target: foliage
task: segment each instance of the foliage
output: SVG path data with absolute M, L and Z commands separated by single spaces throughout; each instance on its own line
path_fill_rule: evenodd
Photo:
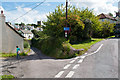
M 68 58 L 73 57 L 77 55 L 82 54 L 93 44 L 101 40 L 91 40 L 91 37 L 99 36 L 100 38 L 102 34 L 102 38 L 103 37 L 107 35 L 108 36 L 107 34 L 103 35 L 104 34 L 104 30 L 107 31 L 110 29 L 108 34 L 111 34 L 113 31 L 113 25 L 107 22 L 103 23 L 100 22 L 98 17 L 94 15 L 93 10 L 89 10 L 88 8 L 84 9 L 81 9 L 70 6 L 68 8 L 68 12 L 67 21 L 66 18 L 66 8 L 62 5 L 56 8 L 54 12 L 50 13 L 47 17 L 47 21 L 42 23 L 44 24 L 43 28 L 44 30 L 43 32 L 39 32 L 34 30 L 32 31 L 34 35 L 34 38 L 32 40 L 32 46 L 33 46 L 41 50 L 44 54 L 57 58 Z M 75 48 L 83 48 L 84 50 L 83 52 L 70 54 L 71 49 L 70 46 L 71 46 Z M 66 39 L 64 37 L 65 33 L 64 31 L 64 27 L 70 27 L 70 31 L 68 31 L 69 36 L 68 37 L 68 38 L 70 42 L 71 43 L 67 42 L 66 44 Z M 73 44 L 75 43 L 78 43 L 78 45 Z M 108 28 L 106 27 L 107 25 L 108 27 Z M 80 43 L 81 42 L 83 43 Z
M 56 38 L 48 36 L 42 32 L 34 31 L 32 32 L 36 35 L 38 35 L 32 39 L 32 46 L 37 48 L 41 50 L 41 52 L 49 56 L 56 58 L 69 58 L 73 56 L 74 55 L 68 55 L 69 51 L 70 51 L 70 47 L 68 45 L 67 47 L 62 45 L 65 40 L 64 38 Z
M 113 17 L 113 14 L 112 13 L 108 13 L 110 14 L 108 15 Z
M 22 22 L 18 25 L 21 26 L 25 26 L 25 23 Z
M 17 53 L 0 53 L 0 57 L 13 57 L 17 56 Z M 23 52 L 18 55 L 22 56 L 27 56 L 28 53 L 25 53 Z
M 98 37 L 105 38 L 113 35 L 114 31 L 114 28 L 115 24 L 113 23 L 108 22 L 110 21 L 103 21 L 105 22 L 101 22 L 101 27 L 98 28 L 101 28 L 97 31 L 94 31 L 93 37 Z
M 71 44 L 72 47 L 76 49 L 88 49 L 94 44 L 104 39 L 93 38 L 90 40 L 86 40 L 77 44 Z
M 24 40 L 24 48 L 29 48 L 30 46 L 29 42 L 26 40 Z
M 0 78 L 1 76 L 1 80 L 13 80 L 15 77 L 12 75 L 1 75 Z
M 58 6 L 56 10 L 55 8 L 55 12 L 49 14 L 51 15 L 47 16 L 48 19 L 47 22 L 43 22 L 45 26 L 44 27 L 44 31 L 47 35 L 58 38 L 58 37 L 62 37 L 63 39 L 64 35 L 64 29 L 63 29 L 66 25 L 67 22 L 67 26 L 70 27 L 71 31 L 68 32 L 69 36 L 68 36 L 70 40 L 71 43 L 74 43 L 88 39 L 91 39 L 92 34 L 94 30 L 98 30 L 100 26 L 100 23 L 99 18 L 94 15 L 92 10 L 89 10 L 88 8 L 81 10 L 78 8 L 77 8 L 70 6 L 68 8 L 68 18 L 66 21 L 65 14 L 66 16 L 65 7 L 64 8 L 63 5 L 59 6 Z

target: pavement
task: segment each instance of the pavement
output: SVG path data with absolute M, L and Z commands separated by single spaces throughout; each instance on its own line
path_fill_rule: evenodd
M 28 56 L 24 57 L 20 60 L 12 59 L 3 59 L 3 64 L 2 66 L 4 75 L 5 74 L 11 74 L 19 78 L 118 78 L 118 65 L 119 67 L 118 62 L 118 53 L 120 49 L 120 40 L 118 39 L 106 39 L 92 46 L 86 53 L 81 56 L 76 57 L 71 59 L 56 59 L 43 55 L 38 49 L 34 48 L 32 48 L 31 54 Z M 119 71 L 120 73 L 120 70 Z

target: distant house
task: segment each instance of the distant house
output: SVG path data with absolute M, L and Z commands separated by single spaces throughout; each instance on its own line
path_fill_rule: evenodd
M 101 19 L 99 20 L 103 22 L 106 20 L 106 21 L 110 21 L 110 23 L 116 23 L 117 20 L 113 17 L 106 14 L 102 14 L 104 13 L 101 14 L 97 16 Z
M 22 53 L 24 49 L 23 44 L 23 40 L 24 36 L 23 36 L 16 31 L 10 23 L 5 22 L 5 17 L 3 13 L 3 11 L 1 11 L 0 18 L 0 53 L 16 53 L 16 46 L 20 46 L 19 47 L 21 50 Z
M 32 39 L 34 35 L 33 34 L 30 30 L 21 30 L 22 34 L 25 38 L 26 39 Z

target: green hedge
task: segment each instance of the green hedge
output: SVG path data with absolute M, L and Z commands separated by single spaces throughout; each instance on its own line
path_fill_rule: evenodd
M 65 41 L 65 38 L 57 38 L 48 36 L 45 34 L 41 32 L 38 32 L 34 31 L 33 34 L 35 32 L 36 37 L 33 38 L 31 42 L 33 47 L 35 47 L 39 49 L 39 51 L 40 49 L 42 53 L 55 58 L 69 58 L 73 56 L 74 55 L 69 55 L 70 47 L 68 46 L 63 46 L 63 42 Z
M 24 48 L 29 48 L 30 46 L 29 42 L 26 40 L 24 40 Z

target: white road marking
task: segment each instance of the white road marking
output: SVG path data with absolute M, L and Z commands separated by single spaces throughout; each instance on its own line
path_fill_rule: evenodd
M 80 56 L 80 58 L 84 59 L 86 56 Z
M 74 71 L 70 71 L 65 78 L 70 78 L 74 75 Z
M 71 63 L 75 62 L 75 60 L 73 60 L 69 63 Z
M 59 78 L 64 72 L 65 71 L 60 71 L 55 77 L 55 78 Z
M 83 59 L 81 59 L 77 62 L 80 63 L 84 62 L 83 61 Z
M 70 67 L 71 64 L 66 65 L 63 69 L 68 69 L 66 68 Z
M 99 48 L 94 52 L 90 54 L 86 55 L 87 56 L 92 55 L 96 53 L 100 50 L 103 45 L 102 43 Z
M 75 60 L 79 58 L 79 56 L 74 58 Z
M 79 66 L 79 64 L 76 64 L 73 68 L 73 69 L 77 69 Z

